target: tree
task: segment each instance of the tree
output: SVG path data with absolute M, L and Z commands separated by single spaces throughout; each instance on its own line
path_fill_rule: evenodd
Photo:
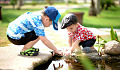
M 52 5 L 53 4 L 53 0 L 45 0 L 48 4 Z
M 84 0 L 84 3 L 88 3 L 86 2 L 88 1 Z
M 6 4 L 6 0 L 4 0 L 4 4 Z
M 10 5 L 11 3 L 13 5 L 13 9 L 15 9 L 15 5 L 17 2 L 17 0 L 11 0 Z
M 17 0 L 17 10 L 21 10 L 20 9 L 23 4 L 23 0 Z
M 97 14 L 100 14 L 100 0 L 95 0 L 95 3 Z
M 95 6 L 94 0 L 91 0 L 91 4 L 89 12 L 89 16 L 97 16 L 97 14 Z
M 69 3 L 69 0 L 65 0 L 66 5 L 70 4 Z
M 119 2 L 119 6 L 120 4 L 120 0 L 118 0 Z
M 100 0 L 101 2 L 101 9 L 109 10 L 107 9 L 112 6 L 116 7 L 116 5 L 113 0 Z

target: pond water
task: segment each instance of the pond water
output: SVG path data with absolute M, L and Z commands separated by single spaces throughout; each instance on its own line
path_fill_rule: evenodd
M 83 64 L 77 61 L 78 60 L 72 61 L 68 61 L 70 62 L 66 61 L 66 58 L 55 58 L 57 57 L 54 58 L 45 64 L 39 66 L 34 69 L 35 70 L 86 70 L 84 67 L 84 65 L 81 65 Z M 120 70 L 120 60 L 112 60 L 108 61 L 102 60 L 97 61 L 93 60 L 95 61 L 92 60 L 93 64 L 95 68 L 95 70 Z

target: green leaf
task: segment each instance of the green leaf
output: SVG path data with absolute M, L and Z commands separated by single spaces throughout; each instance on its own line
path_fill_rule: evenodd
M 111 36 L 111 40 L 115 40 L 115 36 L 112 25 L 111 27 L 111 31 L 110 32 Z
M 116 30 L 114 34 L 116 39 L 118 40 L 117 31 L 116 33 Z

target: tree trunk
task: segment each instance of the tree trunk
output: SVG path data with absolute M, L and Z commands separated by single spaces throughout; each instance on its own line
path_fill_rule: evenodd
M 2 6 L 0 4 L 0 20 L 2 20 L 2 15 L 1 10 Z
M 20 0 L 20 5 L 21 7 L 24 3 L 23 2 L 23 0 Z
M 22 0 L 17 0 L 17 10 L 20 10 L 21 6 L 22 2 L 21 4 Z
M 94 1 L 92 0 L 91 0 L 91 4 L 89 12 L 89 16 L 97 16 L 97 14 Z
M 53 4 L 53 0 L 49 0 L 49 4 L 52 5 Z
M 65 0 L 66 5 L 68 5 L 69 1 L 67 0 Z
M 4 0 L 4 4 L 6 4 L 6 0 Z
M 95 4 L 97 12 L 97 14 L 100 14 L 100 0 L 95 0 Z
M 53 0 L 44 0 L 50 5 L 54 4 L 53 3 Z
M 13 2 L 13 9 L 15 9 L 15 4 Z
M 119 1 L 119 6 L 120 4 L 120 0 Z
M 84 0 L 84 3 L 88 3 L 86 2 L 88 1 Z

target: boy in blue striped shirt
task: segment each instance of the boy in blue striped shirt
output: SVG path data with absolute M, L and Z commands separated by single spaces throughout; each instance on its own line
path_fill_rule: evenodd
M 63 53 L 59 51 L 58 51 L 56 47 L 46 38 L 44 30 L 44 27 L 50 27 L 48 26 L 53 25 L 53 28 L 56 30 L 58 30 L 58 23 L 57 25 L 58 20 L 61 16 L 58 10 L 55 8 L 51 6 L 46 7 L 42 12 L 39 13 L 39 14 L 28 12 L 24 14 L 23 14 L 16 19 L 10 23 L 7 29 L 7 34 L 8 40 L 12 43 L 16 45 L 24 45 L 24 46 L 20 52 L 21 55 L 33 56 L 37 56 L 39 51 L 40 50 L 36 48 L 32 48 L 34 47 L 32 46 L 38 42 L 38 40 L 40 40 L 49 48 L 55 51 L 53 52 L 56 53 L 57 53 L 61 55 Z

